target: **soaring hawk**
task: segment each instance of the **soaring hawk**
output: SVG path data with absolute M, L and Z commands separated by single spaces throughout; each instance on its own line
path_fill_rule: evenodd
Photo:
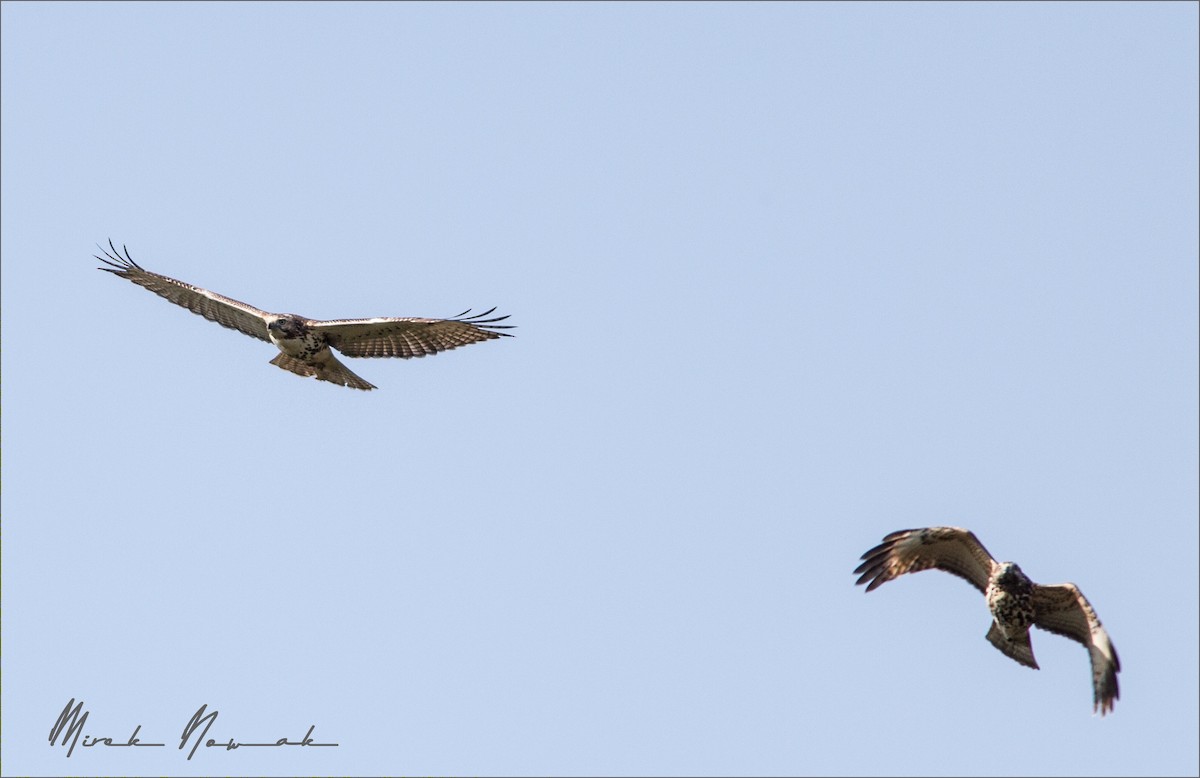
M 856 584 L 867 584 L 867 593 L 902 574 L 936 568 L 964 578 L 984 594 L 993 619 L 986 637 L 999 650 L 1021 664 L 1038 670 L 1030 642 L 1030 627 L 1034 626 L 1075 640 L 1087 648 L 1090 656 L 1094 691 L 1094 710 L 1104 714 L 1111 711 L 1119 695 L 1117 676 L 1121 664 L 1108 635 L 1087 599 L 1074 584 L 1040 585 L 1033 582 L 1012 562 L 997 562 L 970 531 L 955 527 L 930 527 L 893 532 L 884 537 L 883 543 L 862 554 L 863 562 L 853 571 L 861 575 Z
M 105 256 L 95 258 L 110 266 L 100 268 L 148 289 L 172 302 L 221 325 L 273 344 L 280 352 L 270 363 L 295 374 L 362 390 L 377 388 L 352 372 L 332 353 L 334 349 L 349 357 L 421 357 L 469 344 L 511 335 L 500 331 L 513 326 L 497 324 L 509 316 L 487 318 L 496 308 L 471 316 L 469 310 L 451 319 L 395 318 L 342 319 L 329 321 L 312 320 L 293 314 L 272 314 L 249 305 L 144 269 L 132 260 L 126 247 L 123 256 L 109 240 L 112 254 L 100 247 Z

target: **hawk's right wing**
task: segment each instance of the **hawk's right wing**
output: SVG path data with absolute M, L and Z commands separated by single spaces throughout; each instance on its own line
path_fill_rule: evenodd
M 99 269 L 115 274 L 147 289 L 209 320 L 269 343 L 267 324 L 269 314 L 252 306 L 162 275 L 144 270 L 131 259 L 126 248 L 123 257 L 110 240 L 111 254 L 101 248 L 106 257 L 95 257 L 111 267 Z
M 971 531 L 955 527 L 931 527 L 898 531 L 885 536 L 882 543 L 863 554 L 863 561 L 853 572 L 862 574 L 855 584 L 868 583 L 866 591 L 869 592 L 886 582 L 904 574 L 937 568 L 965 579 L 982 592 L 986 591 L 989 579 L 996 562 Z

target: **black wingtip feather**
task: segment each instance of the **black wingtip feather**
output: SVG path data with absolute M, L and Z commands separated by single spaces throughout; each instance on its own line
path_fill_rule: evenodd
M 503 325 L 495 323 L 508 319 L 510 315 L 501 316 L 488 319 L 483 317 L 490 316 L 496 309 L 496 305 L 490 309 L 478 314 L 468 316 L 472 309 L 468 309 L 453 317 L 452 320 L 464 322 L 490 331 L 516 328 L 516 325 Z M 494 332 L 499 336 L 511 336 L 510 334 L 501 332 Z
M 140 265 L 133 261 L 127 247 L 123 244 L 122 251 L 117 250 L 111 238 L 108 242 L 113 253 L 106 252 L 100 244 L 96 245 L 105 256 L 92 255 L 98 260 L 110 266 L 109 268 L 101 267 L 97 269 L 121 275 L 128 274 L 132 269 L 143 270 Z
M 890 546 L 886 541 L 870 549 L 861 556 L 862 562 L 854 569 L 853 574 L 861 574 L 855 585 L 867 584 L 866 592 L 872 591 L 890 579 L 885 574 L 885 563 Z

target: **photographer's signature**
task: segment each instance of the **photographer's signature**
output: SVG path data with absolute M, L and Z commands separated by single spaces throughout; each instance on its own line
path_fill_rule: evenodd
M 139 723 L 125 742 L 118 742 L 114 738 L 96 736 L 82 732 L 89 715 L 82 701 L 77 703 L 73 697 L 63 709 L 50 731 L 49 740 L 51 746 L 58 745 L 67 746 L 67 758 L 72 755 L 77 745 L 87 748 L 98 746 L 113 747 L 166 747 L 165 743 L 142 742 L 138 735 L 142 727 Z M 207 712 L 207 704 L 202 704 L 189 720 L 182 731 L 177 748 L 181 751 L 187 749 L 190 743 L 187 759 L 191 760 L 203 742 L 204 748 L 222 748 L 227 751 L 245 747 L 282 747 L 286 746 L 337 747 L 338 743 L 317 743 L 311 738 L 316 724 L 310 726 L 303 739 L 292 741 L 285 737 L 272 742 L 240 742 L 231 737 L 226 741 L 218 741 L 207 736 L 218 716 L 218 710 Z

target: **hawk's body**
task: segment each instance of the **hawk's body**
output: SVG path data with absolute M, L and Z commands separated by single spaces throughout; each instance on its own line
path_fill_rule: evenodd
M 983 593 L 993 618 L 986 638 L 999 650 L 1021 664 L 1038 670 L 1032 649 L 1029 629 L 1033 626 L 1065 636 L 1082 644 L 1088 649 L 1092 668 L 1095 709 L 1103 715 L 1111 710 L 1119 695 L 1117 677 L 1120 667 L 1118 656 L 1106 632 L 1090 604 L 1077 587 L 1071 583 L 1049 586 L 1036 584 L 1027 577 L 1015 563 L 996 561 L 970 531 L 956 527 L 932 527 L 894 532 L 886 536 L 882 543 L 864 554 L 862 564 L 853 572 L 861 574 L 856 584 L 867 584 L 867 592 L 903 574 L 936 568 L 964 578 Z
M 109 241 L 114 253 L 97 258 L 111 267 L 101 269 L 131 281 L 205 318 L 276 346 L 280 352 L 270 363 L 296 374 L 362 390 L 376 388 L 349 370 L 334 354 L 333 349 L 352 357 L 419 357 L 473 343 L 510 335 L 498 331 L 512 327 L 500 324 L 507 316 L 486 318 L 494 309 L 472 316 L 466 316 L 469 310 L 452 319 L 404 318 L 380 318 L 321 321 L 290 314 L 273 314 L 195 286 L 145 270 L 131 260 L 126 249 L 123 257 Z

